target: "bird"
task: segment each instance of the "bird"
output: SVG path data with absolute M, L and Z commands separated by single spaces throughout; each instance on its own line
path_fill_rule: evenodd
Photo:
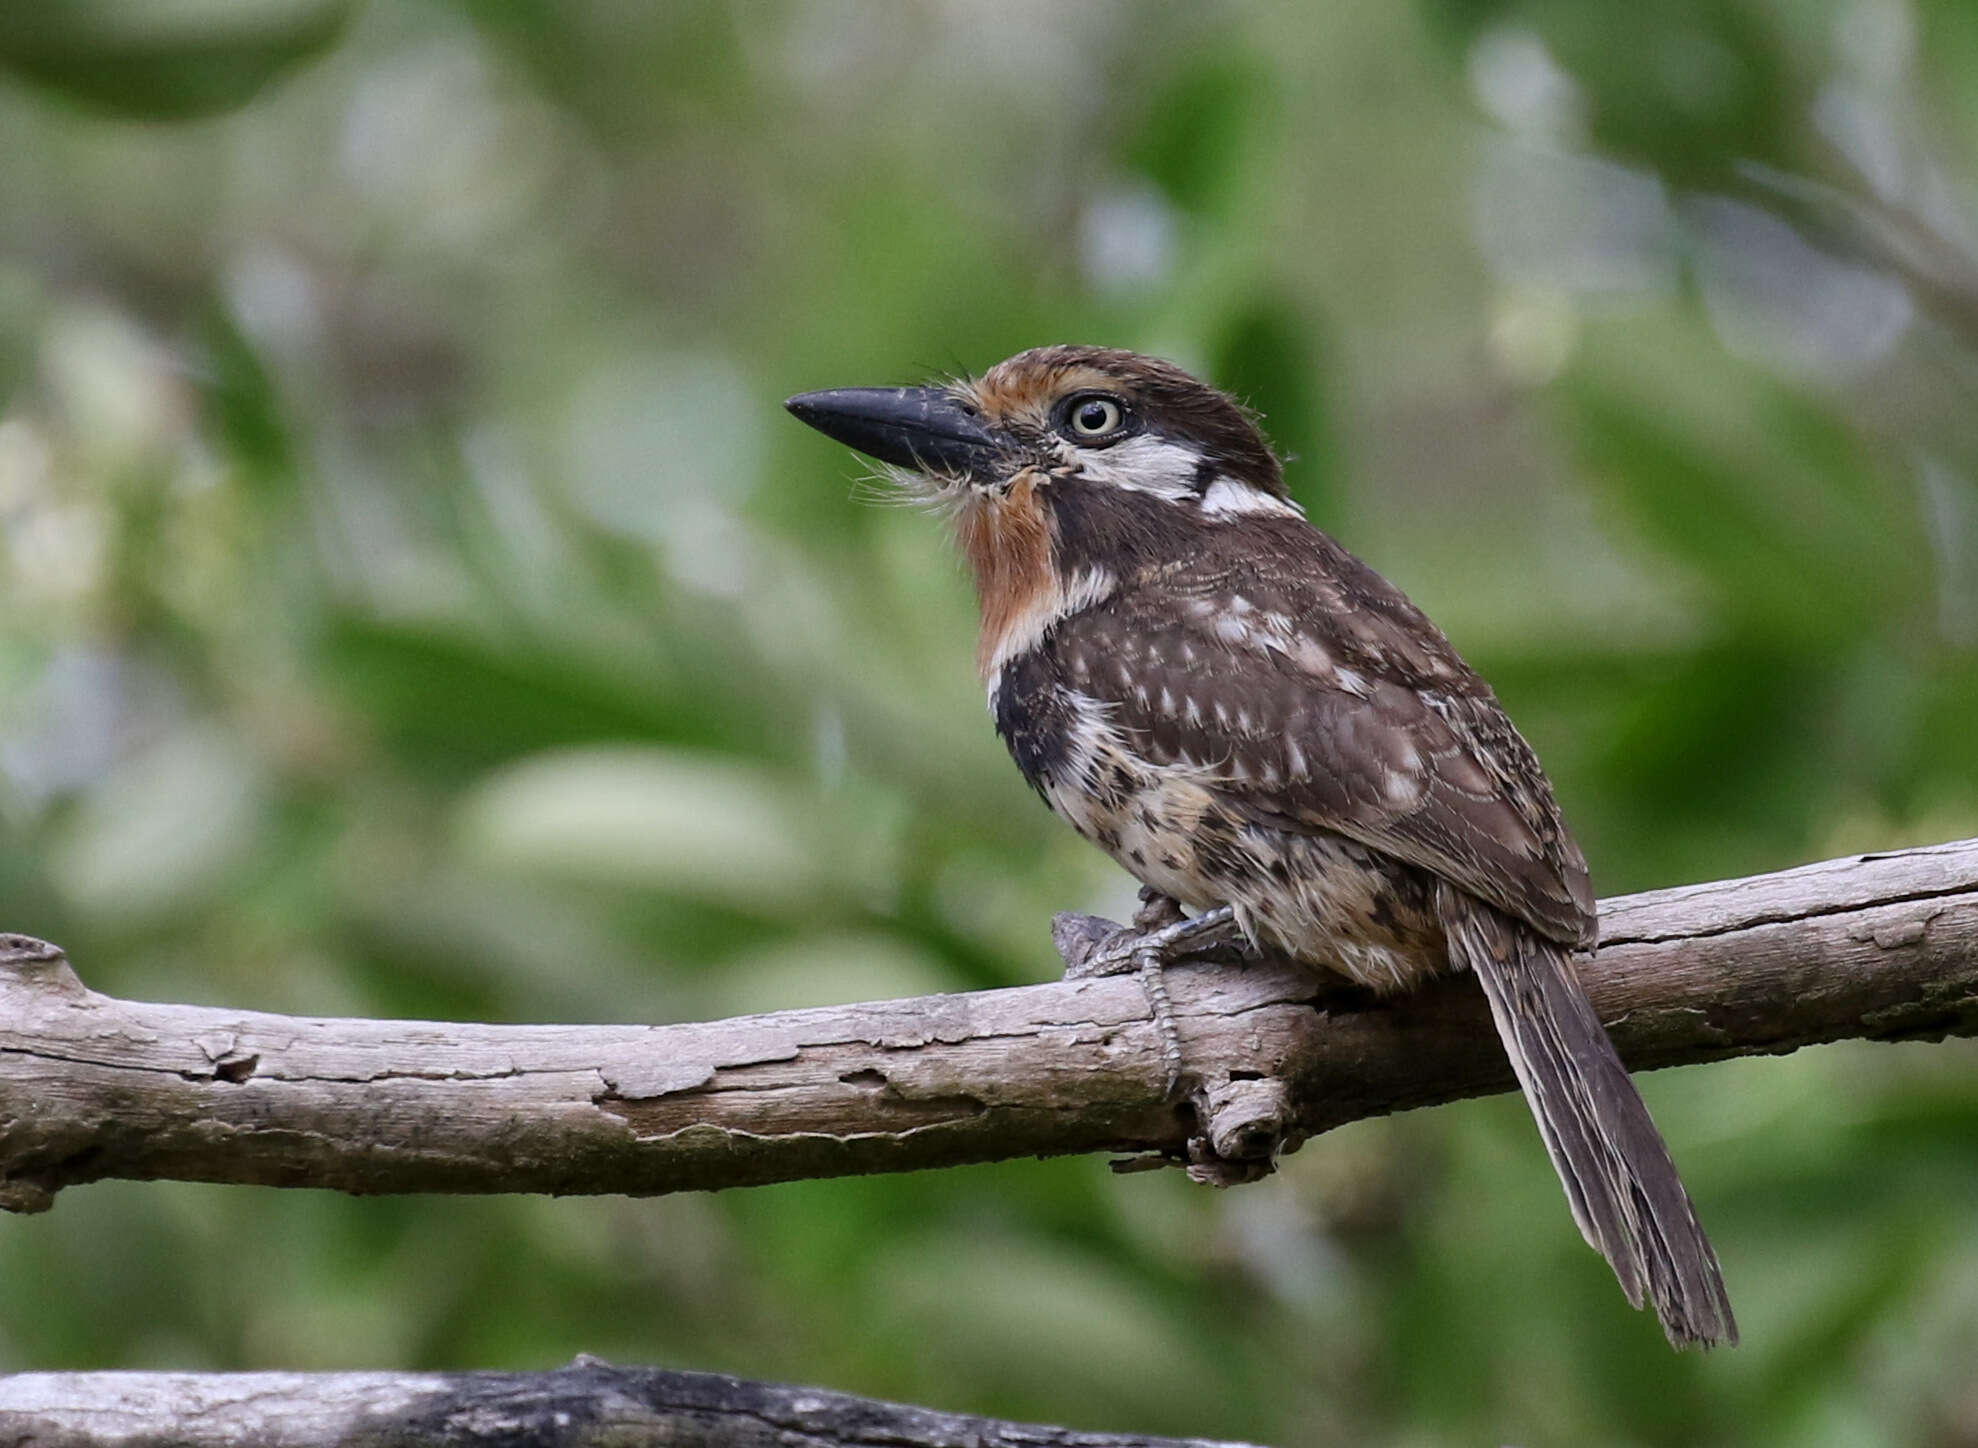
M 1577 977 L 1571 953 L 1596 947 L 1597 911 L 1588 871 L 1538 760 L 1487 684 L 1402 591 L 1304 517 L 1255 413 L 1172 362 L 1115 348 L 1054 344 L 1021 352 L 977 375 L 923 386 L 842 388 L 798 394 L 784 404 L 797 419 L 877 461 L 892 481 L 947 512 L 980 602 L 977 661 L 995 728 L 1023 775 L 1055 813 L 1142 882 L 1144 899 L 1203 912 L 1226 909 L 1249 944 L 1393 997 L 1465 970 L 1475 976 L 1582 1235 L 1609 1263 L 1632 1306 L 1649 1303 L 1674 1347 L 1734 1345 L 1738 1332 L 1720 1267 L 1666 1146 Z

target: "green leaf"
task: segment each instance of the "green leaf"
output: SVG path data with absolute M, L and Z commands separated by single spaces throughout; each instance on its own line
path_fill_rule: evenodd
M 778 912 L 800 907 L 819 896 L 824 876 L 809 850 L 806 801 L 766 771 L 705 755 L 653 748 L 618 746 L 561 751 L 532 758 L 497 773 L 468 796 L 458 818 L 461 840 L 471 858 L 528 875 L 661 891 L 742 909 Z
M 1249 65 L 1233 60 L 1187 68 L 1155 98 L 1139 141 L 1128 150 L 1128 159 L 1155 181 L 1178 207 L 1197 216 L 1215 213 L 1230 199 L 1238 167 L 1232 159 L 1240 155 L 1268 91 L 1268 80 Z
M 1805 148 L 1804 116 L 1817 88 L 1810 57 L 1797 53 L 1801 37 L 1773 11 L 1724 0 L 1439 0 L 1429 8 L 1463 58 L 1482 33 L 1503 28 L 1534 33 L 1582 92 L 1594 141 L 1615 156 L 1647 163 L 1680 187 L 1709 188 L 1725 184 L 1742 160 L 1788 167 Z
M 280 76 L 327 50 L 338 38 L 355 10 L 356 0 L 59 0 L 0 6 L 0 66 L 78 104 L 131 120 L 181 120 L 216 114 L 244 105 Z
M 1714 594 L 1724 621 L 1774 638 L 1828 646 L 1909 616 L 1921 606 L 1924 583 L 1917 561 L 1927 557 L 1912 491 L 1824 399 L 1729 359 L 1710 338 L 1675 339 L 1637 319 L 1591 336 L 1562 393 L 1582 466 L 1600 482 L 1645 536 L 1688 569 L 1696 583 Z

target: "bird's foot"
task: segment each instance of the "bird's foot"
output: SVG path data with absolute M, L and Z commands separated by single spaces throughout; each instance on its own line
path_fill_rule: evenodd
M 1182 922 L 1187 918 L 1179 902 L 1172 897 L 1149 886 L 1143 885 L 1138 892 L 1138 904 L 1131 922 L 1133 929 L 1144 934 Z
M 1240 951 L 1243 942 L 1230 908 L 1224 905 L 1192 917 L 1181 915 L 1177 906 L 1172 915 L 1157 916 L 1155 925 L 1142 925 L 1148 909 L 1137 912 L 1134 925 L 1126 927 L 1104 917 L 1061 911 L 1052 922 L 1053 941 L 1065 963 L 1065 978 L 1073 979 L 1118 975 L 1142 969 L 1143 956 L 1150 951 L 1164 963 L 1202 957 L 1231 955 Z
M 1181 1081 L 1183 1054 L 1164 971 L 1167 964 L 1239 944 L 1240 934 L 1230 907 L 1217 907 L 1193 918 L 1183 915 L 1176 901 L 1145 889 L 1132 927 L 1121 927 L 1100 917 L 1064 912 L 1053 920 L 1053 939 L 1066 962 L 1066 979 L 1138 973 L 1162 1048 L 1167 1097 L 1174 1097 Z

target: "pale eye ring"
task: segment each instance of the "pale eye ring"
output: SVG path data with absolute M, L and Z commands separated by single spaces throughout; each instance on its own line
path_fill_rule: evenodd
M 1067 432 L 1075 439 L 1096 439 L 1112 437 L 1122 429 L 1126 420 L 1125 409 L 1117 399 L 1104 394 L 1094 393 L 1071 398 L 1064 415 Z

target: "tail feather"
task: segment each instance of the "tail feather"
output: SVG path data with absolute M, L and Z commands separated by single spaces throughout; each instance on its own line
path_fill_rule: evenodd
M 1445 884 L 1438 903 L 1454 964 L 1470 967 L 1483 986 L 1493 1018 L 1584 1238 L 1608 1261 L 1633 1306 L 1650 1301 L 1670 1341 L 1678 1347 L 1736 1344 L 1737 1329 L 1714 1251 L 1697 1221 L 1692 1203 L 1653 1121 L 1572 971 L 1565 949 L 1483 902 Z

